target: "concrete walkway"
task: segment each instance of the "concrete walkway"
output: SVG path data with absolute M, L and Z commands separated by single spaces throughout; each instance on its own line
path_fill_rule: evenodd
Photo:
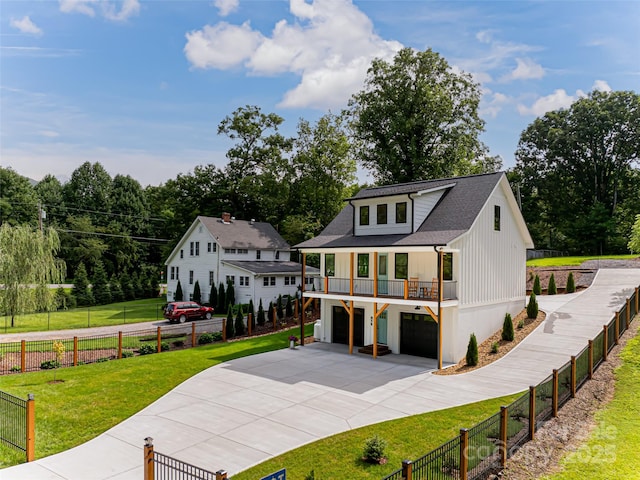
M 225 469 L 232 475 L 266 459 L 299 446 L 336 433 L 390 419 L 446 408 L 521 391 L 543 380 L 587 344 L 640 284 L 640 269 L 601 270 L 590 288 L 577 294 L 539 297 L 541 308 L 548 312 L 547 320 L 506 356 L 484 368 L 461 375 L 447 376 L 431 375 L 434 361 L 399 355 L 387 356 L 374 360 L 368 356 L 346 354 L 345 347 L 319 343 L 242 358 L 215 366 L 191 378 L 142 411 L 93 440 L 71 450 L 30 463 L 0 470 L 0 480 L 103 480 L 142 480 L 143 438 L 151 435 L 157 451 L 212 471 Z

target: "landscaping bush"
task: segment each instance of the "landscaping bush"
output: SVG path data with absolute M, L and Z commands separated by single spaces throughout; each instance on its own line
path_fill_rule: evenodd
M 212 343 L 215 341 L 214 338 L 213 334 L 208 333 L 204 333 L 199 336 L 198 340 L 198 344 L 201 345 Z
M 498 353 L 499 349 L 499 345 L 498 342 L 493 342 L 491 346 L 491 353 L 495 354 Z
M 129 350 L 123 350 L 122 353 L 121 357 L 124 358 L 130 358 L 134 356 L 134 352 L 133 352 Z
M 222 341 L 223 337 L 222 332 L 214 332 L 210 334 L 213 338 L 213 341 Z
M 534 280 L 532 291 L 537 295 L 540 295 L 541 293 L 541 286 L 539 277 L 536 273 Z
M 202 303 L 201 292 L 199 282 L 200 281 L 196 280 L 194 285 L 194 289 L 193 293 L 192 300 L 200 304 Z
M 232 307 L 231 304 L 228 308 L 228 311 L 226 321 L 226 334 L 227 338 L 233 338 L 235 335 L 234 324 L 234 320 L 232 311 Z
M 478 364 L 478 346 L 476 337 L 474 333 L 471 333 L 466 355 L 466 364 L 469 366 L 474 366 Z
M 216 311 L 221 312 L 221 313 L 227 310 L 225 290 L 224 284 L 221 282 L 218 289 L 218 298 L 217 302 Z
M 276 308 L 277 319 L 281 321 L 284 317 L 284 313 L 282 295 L 279 295 L 277 299 Z
M 62 365 L 56 360 L 47 360 L 40 363 L 40 369 L 55 369 L 60 367 Z
M 252 332 L 256 331 L 255 330 L 256 321 L 255 310 L 254 305 L 252 300 L 250 300 L 247 313 L 248 318 L 248 322 L 250 318 Z
M 170 346 L 169 342 L 163 341 L 161 343 L 161 351 L 168 351 L 170 350 Z
M 264 309 L 262 303 L 262 299 L 260 299 L 258 312 L 256 321 L 259 326 L 263 326 L 264 325 L 266 321 Z
M 108 357 L 101 357 L 97 359 L 96 359 L 94 363 L 102 363 L 107 362 L 111 359 Z
M 550 277 L 548 286 L 547 290 L 547 294 L 549 295 L 553 295 L 557 294 L 557 289 L 555 281 L 554 274 L 552 273 Z
M 21 371 L 21 367 L 17 365 L 13 365 L 10 369 L 11 372 L 19 372 Z
M 174 300 L 177 301 L 183 301 L 183 292 L 180 280 L 178 280 L 176 290 L 174 294 Z
M 518 324 L 517 328 L 520 329 L 524 328 L 524 320 L 520 320 L 518 323 Z
M 230 282 L 227 283 L 226 298 L 226 306 L 231 306 L 235 305 L 235 292 L 234 285 Z
M 575 282 L 574 277 L 572 272 L 570 272 L 567 279 L 566 287 L 565 292 L 568 293 L 574 293 L 576 289 L 575 286 Z
M 210 306 L 214 308 L 215 311 L 217 311 L 217 298 L 218 294 L 217 293 L 217 289 L 214 282 L 213 284 L 212 282 L 209 294 L 209 298 L 208 302 Z
M 293 317 L 293 298 L 290 296 L 288 296 L 286 305 L 285 314 L 287 318 Z
M 527 317 L 531 319 L 533 319 L 537 318 L 538 312 L 538 304 L 537 302 L 535 293 L 531 293 L 529 301 L 526 308 L 527 312 Z
M 369 462 L 380 463 L 381 460 L 385 458 L 385 451 L 387 447 L 387 442 L 383 439 L 377 435 L 366 440 L 363 452 L 363 458 Z
M 514 329 L 512 320 L 511 315 L 507 313 L 504 320 L 501 338 L 506 341 L 514 341 Z
M 275 316 L 276 314 L 274 310 L 273 302 L 271 302 L 270 301 L 269 306 L 267 313 L 267 318 L 270 324 L 271 323 L 272 324 L 275 320 Z
M 172 341 L 172 345 L 176 348 L 181 348 L 184 346 L 185 342 L 184 340 L 177 340 L 173 342 Z
M 139 347 L 138 351 L 139 355 L 145 355 L 152 354 L 157 352 L 157 347 L 153 345 L 149 344 L 144 344 Z
M 239 336 L 244 334 L 245 330 L 244 318 L 241 306 L 238 307 L 237 312 L 235 320 L 234 328 L 236 336 Z

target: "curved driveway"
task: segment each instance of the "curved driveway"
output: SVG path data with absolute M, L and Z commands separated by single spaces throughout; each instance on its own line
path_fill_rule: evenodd
M 539 298 L 541 308 L 549 314 L 546 321 L 508 354 L 491 365 L 462 375 L 446 376 L 430 375 L 435 363 L 426 359 L 396 355 L 374 359 L 361 355 L 347 355 L 345 347 L 319 343 L 242 358 L 217 365 L 189 379 L 148 407 L 95 439 L 73 449 L 23 465 L 0 470 L 0 480 L 88 480 L 97 479 L 138 480 L 142 478 L 143 438 L 151 436 L 158 451 L 212 471 L 224 469 L 232 475 L 266 459 L 296 447 L 336 433 L 386 420 L 463 404 L 517 392 L 541 381 L 585 346 L 640 284 L 640 269 L 599 270 L 591 287 L 580 293 Z

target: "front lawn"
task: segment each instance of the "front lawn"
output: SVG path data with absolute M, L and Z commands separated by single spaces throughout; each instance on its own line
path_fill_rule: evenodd
M 622 260 L 629 260 L 638 258 L 638 254 L 631 254 L 629 255 L 592 256 L 578 256 L 556 257 L 533 259 L 527 261 L 525 265 L 532 267 L 573 266 L 578 266 L 588 260 L 603 260 L 607 259 Z
M 22 315 L 15 317 L 14 327 L 11 327 L 11 319 L 7 316 L 2 317 L 0 321 L 0 333 L 18 333 L 38 331 L 73 329 L 102 326 L 121 325 L 127 323 L 147 322 L 159 320 L 163 318 L 162 306 L 166 303 L 160 297 L 151 299 L 137 300 L 90 307 L 83 307 L 66 310 Z
M 245 340 L 205 346 L 172 352 L 149 355 L 69 368 L 57 369 L 56 379 L 63 379 L 64 383 L 49 384 L 55 374 L 52 370 L 0 377 L 2 391 L 24 398 L 30 393 L 36 394 L 36 459 L 63 451 L 90 440 L 139 411 L 193 375 L 212 366 L 232 359 L 288 347 L 289 330 L 277 333 Z M 5 447 L 0 447 L 0 468 L 23 462 L 23 456 Z M 305 325 L 305 335 L 313 335 L 313 324 Z
M 562 472 L 544 478 L 548 480 L 614 479 L 622 480 L 639 478 L 640 466 L 640 457 L 637 453 L 640 449 L 640 383 L 640 337 L 635 335 L 627 344 L 620 354 L 623 363 L 616 371 L 615 393 L 612 402 L 596 414 L 596 426 L 585 443 L 574 452 L 567 455 L 561 462 Z

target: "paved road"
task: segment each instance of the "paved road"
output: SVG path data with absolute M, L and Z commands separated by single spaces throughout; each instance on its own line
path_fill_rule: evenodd
M 296 447 L 336 433 L 386 420 L 450 407 L 520 391 L 541 381 L 585 346 L 588 339 L 593 338 L 640 283 L 640 269 L 600 270 L 590 289 L 574 294 L 539 298 L 541 307 L 548 313 L 547 320 L 512 351 L 491 365 L 462 375 L 448 376 L 431 375 L 434 365 L 430 360 L 396 355 L 373 359 L 367 356 L 346 354 L 346 347 L 317 343 L 291 350 L 287 349 L 238 359 L 210 368 L 191 378 L 145 409 L 95 439 L 68 451 L 33 462 L 0 471 L 0 480 L 141 480 L 143 437 L 152 436 L 158 451 L 213 471 L 225 469 L 232 475 L 266 459 Z

